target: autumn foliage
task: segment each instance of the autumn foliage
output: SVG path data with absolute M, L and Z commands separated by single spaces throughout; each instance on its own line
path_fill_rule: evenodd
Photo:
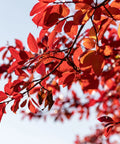
M 120 23 L 120 0 L 101 0 L 103 1 L 95 0 L 57 0 L 39 0 L 33 7 L 29 14 L 32 16 L 32 20 L 37 27 L 41 27 L 41 29 L 38 37 L 35 37 L 31 32 L 28 36 L 27 41 L 29 49 L 25 48 L 20 40 L 15 39 L 15 45 L 4 46 L 0 48 L 0 52 L 3 53 L 1 62 L 3 63 L 0 67 L 0 77 L 8 80 L 4 87 L 4 91 L 0 91 L 0 120 L 6 112 L 6 108 L 8 104 L 12 105 L 10 110 L 16 113 L 19 109 L 25 118 L 27 115 L 30 119 L 35 118 L 47 118 L 47 114 L 44 114 L 44 110 L 48 109 L 49 113 L 54 119 L 63 122 L 65 118 L 70 119 L 76 112 L 81 120 L 84 116 L 88 119 L 91 113 L 90 112 L 91 107 L 95 108 L 97 116 L 96 119 L 103 123 L 105 130 L 96 126 L 96 131 L 93 135 L 86 137 L 82 140 L 77 136 L 75 144 L 82 144 L 85 142 L 100 144 L 104 143 L 103 134 L 107 137 L 106 143 L 111 144 L 109 137 L 115 134 L 119 135 L 120 127 L 119 129 L 120 119 Z M 73 84 L 79 87 L 83 92 L 83 94 L 74 90 Z M 61 93 L 64 86 L 69 91 L 62 96 Z M 27 108 L 30 112 L 25 112 Z M 85 99 L 84 103 L 81 99 Z

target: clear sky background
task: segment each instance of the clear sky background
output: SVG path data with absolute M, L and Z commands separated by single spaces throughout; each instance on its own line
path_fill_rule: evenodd
M 3 117 L 2 121 L 0 124 L 0 143 L 7 144 L 28 144 L 26 143 L 33 144 L 72 144 L 75 139 L 75 135 L 78 134 L 82 137 L 84 135 L 91 132 L 91 131 L 87 125 L 91 126 L 95 124 L 93 117 L 89 120 L 79 121 L 77 116 L 73 118 L 69 121 L 67 120 L 62 124 L 59 122 L 54 122 L 52 118 L 46 121 L 48 122 L 43 122 L 43 120 L 35 120 L 29 121 L 28 119 L 22 120 L 21 119 L 22 115 L 20 114 L 14 114 L 8 110 L 7 109 L 7 114 Z M 22 41 L 26 47 L 27 45 L 27 37 L 30 32 L 36 36 L 36 38 L 39 31 L 36 26 L 31 20 L 32 19 L 29 15 L 30 10 L 37 1 L 38 0 L 4 0 L 0 2 L 0 47 L 6 45 L 6 44 L 8 40 L 10 44 L 14 44 L 14 39 L 16 38 L 22 40 Z M 0 91 L 3 87 L 3 83 L 4 82 L 0 81 Z

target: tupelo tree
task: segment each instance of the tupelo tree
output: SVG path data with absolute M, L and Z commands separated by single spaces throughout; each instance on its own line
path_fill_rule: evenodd
M 32 21 L 41 29 L 38 37 L 36 38 L 30 33 L 27 39 L 29 50 L 25 48 L 20 40 L 15 39 L 15 46 L 10 45 L 1 47 L 0 50 L 3 53 L 0 68 L 0 76 L 7 80 L 7 82 L 4 87 L 4 91 L 0 91 L 0 121 L 6 112 L 6 107 L 10 102 L 11 104 L 10 110 L 15 113 L 20 109 L 24 117 L 28 116 L 30 119 L 35 118 L 41 118 L 46 119 L 47 115 L 43 111 L 48 108 L 49 113 L 55 120 L 63 122 L 65 118 L 70 119 L 74 114 L 78 114 L 80 120 L 84 117 L 89 118 L 91 113 L 90 112 L 91 107 L 94 107 L 99 121 L 102 122 L 105 128 L 104 131 L 100 127 L 96 126 L 95 134 L 88 136 L 81 140 L 78 135 L 75 141 L 75 144 L 94 143 L 98 144 L 103 143 L 114 144 L 115 142 L 111 143 L 110 138 L 114 134 L 119 135 L 120 127 L 119 128 L 120 120 L 120 23 L 119 25 L 120 17 L 120 0 L 105 0 L 101 1 L 97 0 L 38 0 L 38 3 L 35 4 L 30 13 L 30 16 L 33 16 Z M 74 90 L 74 86 L 80 86 L 84 94 L 83 94 Z M 63 96 L 60 94 L 63 89 L 65 86 L 68 92 Z M 108 138 L 104 140 L 103 133 Z M 30 112 L 25 112 L 27 107 Z M 84 103 L 81 99 L 85 99 Z

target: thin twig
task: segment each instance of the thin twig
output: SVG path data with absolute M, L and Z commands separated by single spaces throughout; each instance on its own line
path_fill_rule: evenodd
M 109 3 L 111 0 L 106 0 L 104 1 L 98 5 L 92 8 L 94 8 L 95 9 L 105 5 Z
M 114 21 L 116 21 L 116 19 L 114 19 L 114 18 L 110 12 L 105 6 L 104 4 L 104 7 L 107 12 Z

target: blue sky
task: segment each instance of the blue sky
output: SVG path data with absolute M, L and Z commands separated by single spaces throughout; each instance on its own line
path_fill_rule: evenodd
M 22 120 L 21 119 L 22 115 L 18 114 L 14 114 L 8 110 L 7 109 L 7 114 L 3 117 L 2 121 L 0 124 L 0 142 L 6 144 L 10 143 L 15 144 L 27 144 L 25 143 L 34 144 L 32 143 L 38 144 L 36 143 L 46 144 L 50 143 L 51 144 L 72 144 L 75 138 L 75 134 L 79 134 L 82 136 L 86 133 L 90 132 L 88 125 L 94 125 L 94 122 L 92 118 L 88 121 L 79 121 L 76 117 L 69 121 L 66 120 L 62 125 L 60 122 L 55 122 L 51 119 L 44 123 L 42 120 L 35 120 L 29 121 L 28 119 Z M 14 44 L 14 39 L 16 38 L 22 40 L 22 41 L 26 47 L 27 43 L 27 37 L 30 32 L 35 35 L 38 36 L 36 35 L 40 32 L 31 20 L 32 19 L 29 15 L 30 10 L 37 1 L 38 0 L 19 0 L 21 1 L 13 0 L 5 0 L 0 2 L 0 47 L 6 45 L 6 44 L 8 40 L 10 44 Z M 1 87 L 0 89 L 2 89 L 3 82 L 1 80 Z

